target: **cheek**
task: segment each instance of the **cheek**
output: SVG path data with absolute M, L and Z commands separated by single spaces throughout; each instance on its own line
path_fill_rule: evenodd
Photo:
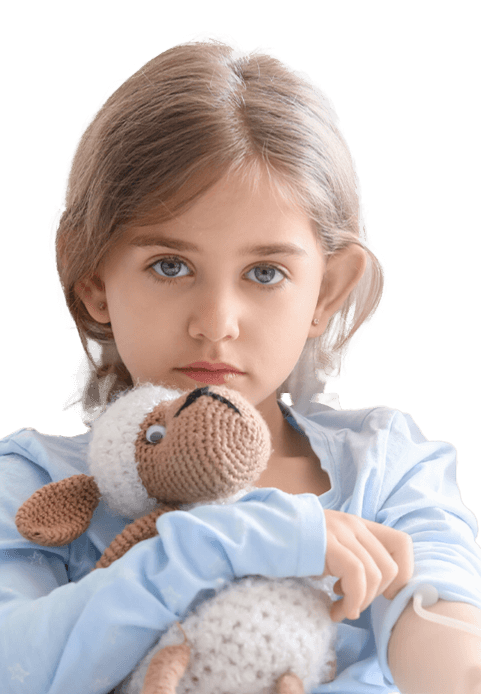
M 163 308 L 162 304 L 154 300 L 153 292 L 146 287 L 145 282 L 129 278 L 129 273 L 125 272 L 120 275 L 112 276 L 110 283 L 106 283 L 106 296 L 113 331 L 120 333 L 125 332 L 131 335 L 137 334 L 133 331 L 143 330 L 156 320 L 160 320 Z
M 279 311 L 276 316 L 271 316 L 258 324 L 258 330 L 254 331 L 259 335 L 262 335 L 263 351 L 269 353 L 269 358 L 279 363 L 291 360 L 297 360 L 301 353 L 307 340 L 312 318 L 312 310 L 307 311 L 305 305 L 294 304 L 283 311 Z
M 272 316 L 272 324 L 281 327 L 288 332 L 294 340 L 296 336 L 302 338 L 307 336 L 317 303 L 318 297 L 318 292 L 314 290 L 315 285 L 313 282 L 310 286 L 306 286 L 296 291 L 290 292 L 283 302 L 278 305 L 277 309 Z
M 300 356 L 308 338 L 317 302 L 318 295 L 313 290 L 300 293 L 295 297 L 291 297 L 291 301 L 287 301 L 283 311 L 278 314 L 277 319 L 273 323 L 273 328 L 272 341 L 279 346 L 279 350 L 286 355 L 288 354 Z

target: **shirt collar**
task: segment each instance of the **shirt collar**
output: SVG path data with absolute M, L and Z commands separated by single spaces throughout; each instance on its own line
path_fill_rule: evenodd
M 333 507 L 337 501 L 340 487 L 338 477 L 338 470 L 332 457 L 331 448 L 328 441 L 327 435 L 320 422 L 316 421 L 317 417 L 313 412 L 309 417 L 301 414 L 296 410 L 279 399 L 278 404 L 284 416 L 290 425 L 302 435 L 308 438 L 311 448 L 319 459 L 322 467 L 328 473 L 331 484 L 331 489 L 322 495 L 323 501 L 323 505 L 327 507 Z M 316 408 L 317 414 L 328 411 L 335 409 L 321 403 L 316 403 Z

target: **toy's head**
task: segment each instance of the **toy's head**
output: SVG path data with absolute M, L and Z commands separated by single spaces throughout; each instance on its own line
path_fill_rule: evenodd
M 148 384 L 133 389 L 120 397 L 94 422 L 89 454 L 90 475 L 78 475 L 49 484 L 35 492 L 19 509 L 16 519 L 17 526 L 22 535 L 35 542 L 49 546 L 70 542 L 86 530 L 101 495 L 109 507 L 125 517 L 133 519 L 147 514 L 161 504 L 187 504 L 226 498 L 253 484 L 267 465 L 271 452 L 270 432 L 260 413 L 240 394 L 223 386 L 210 386 L 183 393 Z
M 183 504 L 213 500 L 231 495 L 254 483 L 267 464 L 271 451 L 269 429 L 258 411 L 240 394 L 223 386 L 208 386 L 184 393 L 166 390 L 160 386 L 147 385 L 136 388 L 117 400 L 95 424 L 90 449 L 90 470 L 107 504 L 125 516 L 134 518 L 153 510 L 158 502 Z

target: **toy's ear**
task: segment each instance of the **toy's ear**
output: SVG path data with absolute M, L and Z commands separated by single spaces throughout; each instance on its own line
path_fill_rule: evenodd
M 83 474 L 79 474 L 44 486 L 35 492 L 30 498 L 25 501 L 16 514 L 16 526 L 20 533 L 27 539 L 35 543 L 46 546 L 60 546 L 71 542 L 85 532 L 89 525 L 94 511 L 99 502 L 100 493 L 94 478 Z

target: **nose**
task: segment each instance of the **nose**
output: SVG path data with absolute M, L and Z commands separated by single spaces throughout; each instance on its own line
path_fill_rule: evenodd
M 217 393 L 210 391 L 208 387 L 202 387 L 194 390 L 189 394 L 184 403 L 174 416 L 174 417 L 178 417 L 182 411 L 197 401 L 198 398 L 204 395 L 209 396 L 222 402 L 242 416 L 240 411 L 227 399 Z
M 195 312 L 189 323 L 189 334 L 195 338 L 203 337 L 213 342 L 218 342 L 227 338 L 232 339 L 237 339 L 239 332 L 237 313 L 235 309 L 235 303 L 232 296 L 221 295 L 220 291 L 210 289 L 205 292 L 199 297 L 195 307 Z

